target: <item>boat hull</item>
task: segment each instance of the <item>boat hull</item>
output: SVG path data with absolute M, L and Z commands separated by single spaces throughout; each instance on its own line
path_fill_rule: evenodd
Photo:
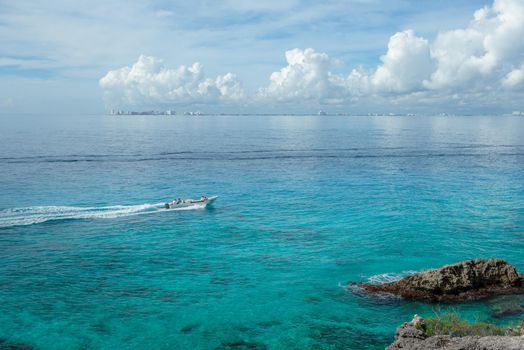
M 211 196 L 213 197 L 209 197 L 205 200 L 196 200 L 188 199 L 184 200 L 178 204 L 173 202 L 167 203 L 165 203 L 165 208 L 168 209 L 188 208 L 191 207 L 205 208 L 211 205 L 218 197 L 219 196 Z

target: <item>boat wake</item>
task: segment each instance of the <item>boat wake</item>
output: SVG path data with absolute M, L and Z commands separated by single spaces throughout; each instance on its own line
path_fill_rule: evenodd
M 49 221 L 53 221 L 77 219 L 107 219 L 132 216 L 169 211 L 176 211 L 201 209 L 206 206 L 198 204 L 181 208 L 175 208 L 167 210 L 164 207 L 164 203 L 158 203 L 154 204 L 126 205 L 91 207 L 57 206 L 39 206 L 20 208 L 12 208 L 0 210 L 0 228 L 16 226 L 37 224 Z

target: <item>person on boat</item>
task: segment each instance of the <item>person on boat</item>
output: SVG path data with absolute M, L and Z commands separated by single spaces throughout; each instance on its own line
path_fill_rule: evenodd
M 203 196 L 202 194 L 201 199 L 202 202 L 207 200 L 207 198 L 204 194 Z

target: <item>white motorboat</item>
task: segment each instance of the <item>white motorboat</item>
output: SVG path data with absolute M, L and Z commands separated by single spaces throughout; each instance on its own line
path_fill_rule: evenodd
M 197 206 L 198 207 L 205 208 L 212 204 L 218 197 L 219 196 L 213 196 L 209 197 L 201 197 L 203 198 L 197 200 L 193 199 L 177 200 L 173 200 L 175 201 L 165 203 L 164 207 L 167 209 L 185 208 Z

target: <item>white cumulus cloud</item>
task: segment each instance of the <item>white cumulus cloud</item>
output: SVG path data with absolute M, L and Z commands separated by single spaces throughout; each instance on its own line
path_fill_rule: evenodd
M 211 79 L 204 76 L 203 67 L 199 62 L 189 66 L 181 66 L 175 69 L 170 69 L 165 67 L 162 60 L 154 57 L 141 55 L 136 63 L 131 66 L 109 71 L 99 82 L 104 92 L 107 107 L 143 106 L 149 106 L 163 104 L 215 103 L 221 101 L 227 102 L 232 101 L 237 101 L 244 96 L 243 88 L 234 74 L 230 73 Z
M 367 72 L 362 69 L 354 69 L 347 78 L 341 74 L 336 74 L 331 71 L 341 65 L 340 61 L 329 57 L 327 53 L 320 53 L 311 48 L 303 49 L 294 49 L 286 52 L 287 66 L 271 74 L 269 86 L 260 91 L 260 95 L 272 98 L 278 101 L 314 100 L 319 102 L 330 103 L 344 102 L 354 96 L 382 93 L 406 93 L 422 88 L 423 81 L 429 78 L 434 69 L 434 61 L 431 57 L 428 41 L 415 35 L 412 29 L 397 33 L 390 38 L 387 53 L 381 57 L 382 63 L 373 72 Z
M 505 87 L 513 88 L 521 85 L 524 81 L 524 64 L 519 67 L 520 68 L 514 69 L 510 72 L 503 78 L 502 82 Z
M 487 6 L 476 11 L 473 19 L 466 28 L 443 32 L 439 33 L 432 47 L 432 55 L 437 62 L 437 68 L 426 85 L 431 89 L 454 88 L 463 88 L 469 84 L 478 82 L 494 84 L 499 80 L 497 76 L 505 75 L 507 68 L 519 64 L 524 52 L 524 1 L 520 0 L 495 0 L 491 7 Z
M 411 100 L 403 97 L 413 95 L 420 101 L 465 101 L 474 102 L 475 98 L 482 103 L 488 95 L 491 100 L 496 100 L 496 91 L 501 87 L 512 89 L 520 86 L 524 80 L 524 39 L 524 0 L 495 0 L 492 5 L 481 8 L 474 13 L 471 22 L 459 29 L 439 32 L 433 42 L 418 36 L 410 29 L 396 33 L 390 37 L 386 52 L 381 58 L 381 64 L 372 69 L 356 68 L 346 77 L 331 73 L 336 61 L 324 53 L 319 53 L 311 49 L 300 50 L 294 49 L 286 53 L 287 66 L 271 75 L 269 85 L 263 92 L 279 101 L 297 100 L 336 101 L 343 103 L 359 98 L 389 98 L 394 102 Z
M 343 91 L 343 86 L 338 76 L 331 73 L 331 69 L 339 65 L 340 62 L 331 58 L 325 53 L 318 53 L 313 48 L 308 48 L 304 50 L 296 48 L 285 53 L 287 65 L 278 71 L 272 73 L 270 77 L 270 82 L 269 86 L 259 91 L 259 97 L 272 99 L 280 102 L 284 102 L 313 99 L 328 102 L 333 99 L 338 98 Z
M 421 89 L 424 80 L 429 78 L 434 69 L 434 62 L 431 57 L 429 44 L 427 40 L 416 36 L 412 29 L 394 34 L 389 40 L 387 53 L 381 59 L 383 64 L 378 67 L 372 76 L 371 81 L 376 90 L 386 92 L 392 92 L 403 93 Z
M 411 106 L 415 103 L 436 106 L 453 104 L 461 108 L 468 105 L 494 105 L 503 101 L 516 101 L 524 84 L 524 0 L 495 0 L 491 6 L 485 6 L 474 13 L 470 22 L 462 28 L 438 32 L 432 41 L 417 35 L 411 28 L 391 35 L 378 65 L 371 67 L 358 66 L 358 62 L 345 62 L 350 67 L 354 67 L 349 74 L 341 74 L 342 62 L 312 48 L 296 48 L 285 52 L 285 65 L 270 75 L 268 85 L 258 89 L 256 95 L 245 95 L 241 82 L 231 72 L 212 79 L 205 77 L 201 65 L 197 63 L 173 69 L 166 68 L 161 60 L 143 55 L 133 66 L 110 71 L 100 81 L 108 106 L 135 105 L 215 103 L 221 102 L 254 103 L 294 103 L 296 107 L 308 104 L 345 106 L 360 103 Z M 350 52 L 352 45 L 341 43 L 342 48 L 345 44 Z

